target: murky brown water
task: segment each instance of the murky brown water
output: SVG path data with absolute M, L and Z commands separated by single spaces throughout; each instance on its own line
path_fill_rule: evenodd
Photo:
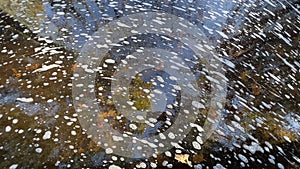
M 107 168 L 113 165 L 128 168 L 138 167 L 143 168 L 144 163 L 147 168 L 159 167 L 187 168 L 192 165 L 196 168 L 202 166 L 214 167 L 222 166 L 228 168 L 256 168 L 300 168 L 299 150 L 300 128 L 300 89 L 300 61 L 299 56 L 300 22 L 299 16 L 288 7 L 284 10 L 277 10 L 276 16 L 264 14 L 259 21 L 254 17 L 247 19 L 239 29 L 239 33 L 227 39 L 221 39 L 217 49 L 219 53 L 226 53 L 226 57 L 235 67 L 225 66 L 226 76 L 229 80 L 227 98 L 222 120 L 217 126 L 216 132 L 202 145 L 201 150 L 195 149 L 191 142 L 199 133 L 194 128 L 180 144 L 183 147 L 178 154 L 178 148 L 171 149 L 169 153 L 165 153 L 146 159 L 132 159 L 106 153 L 106 151 L 91 140 L 83 130 L 77 118 L 78 114 L 75 112 L 72 95 L 72 84 L 73 72 L 77 65 L 76 60 L 78 53 L 62 45 L 51 43 L 38 39 L 36 35 L 30 32 L 24 33 L 25 27 L 14 21 L 2 12 L 0 30 L 0 74 L 0 168 L 6 168 L 18 166 L 18 168 L 51 168 L 55 166 L 59 168 Z M 289 44 L 276 33 L 285 32 L 290 40 Z M 275 28 L 260 35 L 260 30 L 270 26 Z M 142 92 L 133 88 L 142 85 L 136 82 L 131 84 L 134 92 Z M 223 32 L 230 34 L 230 22 L 227 31 L 225 27 Z M 197 123 L 201 124 L 204 116 L 200 116 Z M 270 23 L 278 23 L 282 20 L 278 28 Z M 116 116 L 116 114 L 107 112 L 107 116 Z M 109 85 L 104 81 L 100 81 L 101 85 Z M 106 105 L 110 101 L 103 96 Z M 133 95 L 137 100 L 141 94 Z M 139 104 L 146 104 L 143 99 Z M 45 65 L 54 65 L 51 68 Z M 148 85 L 143 84 L 145 89 Z M 204 83 L 203 88 L 208 86 Z M 184 160 L 184 156 L 189 158 Z

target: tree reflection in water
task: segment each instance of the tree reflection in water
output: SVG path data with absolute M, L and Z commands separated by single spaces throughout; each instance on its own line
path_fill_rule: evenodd
M 0 140 L 1 168 L 31 167 L 35 168 L 56 166 L 60 168 L 106 168 L 110 166 L 150 168 L 155 167 L 171 167 L 175 168 L 192 166 L 196 168 L 208 167 L 243 168 L 300 168 L 299 138 L 300 122 L 299 112 L 300 88 L 299 32 L 300 26 L 299 1 L 271 1 L 247 0 L 238 2 L 229 0 L 219 1 L 122 1 L 83 1 L 67 0 L 44 2 L 28 1 L 1 1 L 0 42 L 1 55 L 0 64 L 1 71 L 0 84 Z M 112 20 L 131 14 L 150 10 L 157 10 L 183 17 L 201 29 L 210 40 L 209 44 L 217 50 L 226 70 L 226 76 L 229 80 L 226 105 L 215 133 L 204 144 L 200 141 L 196 143 L 199 132 L 195 126 L 179 146 L 161 154 L 145 159 L 132 159 L 111 154 L 92 141 L 79 124 L 72 100 L 72 82 L 73 72 L 77 65 L 75 61 L 82 47 L 95 31 Z M 103 95 L 99 95 L 100 104 L 113 104 L 107 93 L 110 87 L 109 81 L 101 81 Z M 199 85 L 204 96 L 209 95 L 210 85 L 205 74 L 199 73 Z M 131 47 L 136 49 L 149 43 L 140 38 L 141 43 L 134 43 Z M 203 124 L 206 115 L 204 110 L 195 123 Z M 133 87 L 140 85 L 136 80 L 132 85 L 132 97 L 136 97 L 134 92 L 142 92 Z M 108 110 L 106 115 L 116 119 L 116 113 Z M 173 50 L 180 50 L 180 43 Z M 141 84 L 142 88 L 147 88 L 147 84 Z M 153 38 L 163 43 L 159 37 Z M 112 67 L 106 69 L 106 73 L 110 71 Z M 197 149 L 197 144 L 201 144 L 201 148 Z M 139 100 L 144 104 L 147 100 Z

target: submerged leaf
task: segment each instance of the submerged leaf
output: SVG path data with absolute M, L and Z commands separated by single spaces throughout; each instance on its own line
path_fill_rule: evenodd
M 192 166 L 191 160 L 190 162 L 188 158 L 189 158 L 189 155 L 187 154 L 175 154 L 175 159 L 182 163 L 189 165 L 191 168 Z

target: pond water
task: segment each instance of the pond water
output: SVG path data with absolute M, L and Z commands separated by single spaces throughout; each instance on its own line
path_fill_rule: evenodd
M 295 0 L 288 1 L 282 0 L 213 0 L 209 1 L 199 0 L 103 0 L 99 1 L 55 0 L 37 2 L 32 0 L 20 1 L 0 1 L 0 168 L 179 168 L 300 168 L 300 3 Z

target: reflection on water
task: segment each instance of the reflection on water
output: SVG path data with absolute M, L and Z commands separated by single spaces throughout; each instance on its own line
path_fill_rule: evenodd
M 1 168 L 29 167 L 36 168 L 55 166 L 59 168 L 80 168 L 84 167 L 97 168 L 106 168 L 110 166 L 132 168 L 171 167 L 175 168 L 192 166 L 199 169 L 205 166 L 233 168 L 249 167 L 278 168 L 299 168 L 300 164 L 299 150 L 300 110 L 299 100 L 300 76 L 299 44 L 300 21 L 297 1 L 249 1 L 245 2 L 223 1 L 122 1 L 106 1 L 96 2 L 87 0 L 83 2 L 71 1 L 61 2 L 55 1 L 22 5 L 24 10 L 17 8 L 24 2 L 10 3 L 10 8 L 3 8 L 4 0 L 0 5 L 5 12 L 1 11 L 0 32 L 0 69 L 0 142 Z M 217 49 L 223 60 L 229 82 L 226 105 L 216 131 L 206 142 L 197 141 L 199 130 L 196 126 L 178 146 L 162 154 L 145 159 L 131 159 L 111 154 L 92 141 L 79 124 L 72 100 L 72 81 L 73 73 L 77 65 L 75 61 L 82 46 L 91 35 L 101 26 L 116 18 L 145 10 L 161 10 L 185 18 L 203 30 Z M 149 106 L 148 100 L 143 98 L 143 92 L 136 89 L 153 89 L 146 83 L 152 75 L 142 72 L 141 81 L 132 81 L 131 86 L 132 98 L 139 109 Z M 209 95 L 210 85 L 205 74 L 200 71 L 198 85 L 204 97 Z M 103 86 L 103 95 L 97 97 L 108 105 L 113 103 L 105 92 L 110 88 L 109 80 L 98 81 L 97 87 Z M 140 41 L 119 53 L 137 49 L 148 44 L 145 37 L 139 37 Z M 205 109 L 195 123 L 202 125 L 206 116 Z M 102 115 L 114 118 L 118 116 L 111 110 Z M 161 43 L 151 45 L 163 46 L 164 41 L 158 37 L 153 38 Z M 172 50 L 180 50 L 180 44 L 173 43 Z M 109 66 L 105 70 L 108 76 L 114 68 Z M 190 51 L 183 47 L 181 52 L 188 56 Z M 148 131 L 146 126 L 136 124 L 143 131 Z M 117 57 L 113 50 L 110 57 Z M 204 67 L 192 65 L 198 70 Z M 126 41 L 136 41 L 132 37 Z M 176 98 L 169 97 L 171 101 Z

